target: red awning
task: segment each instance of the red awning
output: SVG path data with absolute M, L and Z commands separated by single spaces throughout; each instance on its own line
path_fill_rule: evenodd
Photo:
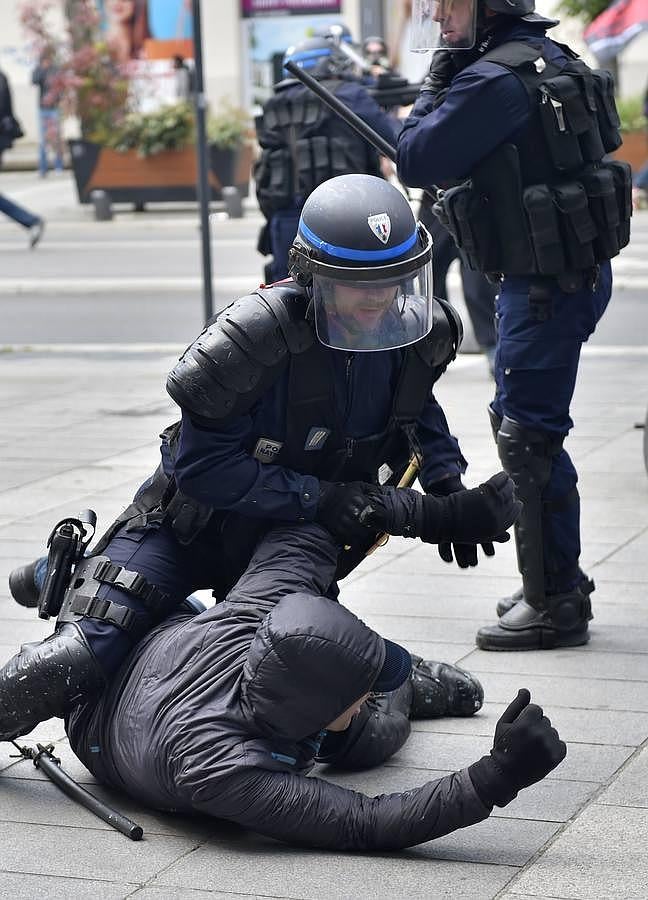
M 608 60 L 614 57 L 635 37 L 644 30 L 648 29 L 648 0 L 616 0 L 593 21 L 586 29 L 584 33 L 584 38 L 589 48 L 600 61 Z

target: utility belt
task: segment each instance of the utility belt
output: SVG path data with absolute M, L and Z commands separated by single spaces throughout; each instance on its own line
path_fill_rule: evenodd
M 577 175 L 552 184 L 521 185 L 517 197 L 499 181 L 486 192 L 472 179 L 445 192 L 435 206 L 435 212 L 465 255 L 471 268 L 485 272 L 512 275 L 539 275 L 559 277 L 594 269 L 598 263 L 614 257 L 629 242 L 632 186 L 631 168 L 622 161 L 604 161 L 588 167 Z M 501 199 L 493 192 L 504 187 Z

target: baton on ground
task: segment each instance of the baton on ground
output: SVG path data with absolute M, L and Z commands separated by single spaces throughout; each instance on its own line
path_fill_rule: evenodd
M 389 158 L 392 162 L 396 162 L 396 148 L 386 140 L 365 122 L 344 103 L 308 73 L 295 64 L 294 61 L 288 61 L 285 65 L 285 69 L 314 93 L 353 129 L 355 130 L 377 150 L 383 155 Z
M 41 769 L 51 781 L 59 787 L 64 793 L 114 828 L 134 841 L 140 840 L 143 835 L 142 827 L 120 813 L 112 809 L 79 785 L 61 768 L 59 759 L 53 755 L 54 744 L 44 746 L 38 743 L 36 748 L 21 746 L 12 740 L 11 742 L 17 749 L 23 758 L 32 760 L 35 767 Z

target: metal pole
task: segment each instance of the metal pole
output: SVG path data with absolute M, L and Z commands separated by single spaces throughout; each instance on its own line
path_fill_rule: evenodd
M 79 803 L 114 828 L 132 840 L 137 841 L 141 839 L 143 835 L 142 827 L 120 813 L 106 805 L 75 782 L 60 766 L 60 761 L 52 753 L 53 745 L 44 746 L 38 743 L 36 748 L 18 745 L 14 740 L 10 741 L 19 751 L 21 756 L 26 759 L 32 759 L 34 766 L 43 770 L 47 777 L 72 799 Z
M 200 207 L 204 313 L 205 323 L 213 314 L 212 273 L 209 210 L 210 188 L 208 178 L 207 143 L 206 134 L 206 109 L 207 103 L 204 91 L 200 0 L 192 0 L 194 56 L 195 71 L 194 104 L 196 119 L 196 146 L 198 175 L 197 184 L 197 191 Z

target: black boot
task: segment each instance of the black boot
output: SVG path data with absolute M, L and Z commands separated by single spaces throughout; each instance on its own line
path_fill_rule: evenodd
M 424 660 L 412 654 L 412 668 L 411 681 L 414 688 L 410 712 L 410 719 L 435 718 L 445 716 L 471 716 L 482 707 L 484 694 L 482 686 L 476 678 L 465 670 L 450 664 Z
M 35 608 L 38 604 L 42 579 L 39 585 L 37 575 L 37 568 L 41 569 L 44 562 L 46 567 L 47 559 L 38 559 L 12 570 L 9 576 L 9 587 L 11 595 L 17 603 L 25 607 L 31 608 Z
M 74 624 L 66 624 L 42 642 L 27 644 L 0 669 L 0 740 L 9 740 L 32 730 L 37 724 L 51 717 L 62 717 L 77 703 L 101 690 L 105 683 L 104 677 L 81 631 Z
M 484 650 L 506 651 L 548 649 L 577 646 L 587 643 L 589 639 L 588 621 L 591 617 L 591 608 L 588 596 L 584 596 L 578 589 L 567 593 L 546 596 L 546 609 L 537 609 L 527 603 L 524 599 L 518 602 L 493 625 L 484 627 L 479 630 L 476 637 L 477 646 Z
M 517 603 L 524 599 L 523 587 L 520 587 L 516 592 L 509 596 L 500 599 L 497 604 L 496 608 L 497 616 L 500 617 L 506 613 Z M 589 597 L 595 589 L 595 582 L 584 573 L 581 573 L 581 579 L 574 589 L 582 593 L 585 597 Z M 588 618 L 592 619 L 591 608 L 591 604 Z

